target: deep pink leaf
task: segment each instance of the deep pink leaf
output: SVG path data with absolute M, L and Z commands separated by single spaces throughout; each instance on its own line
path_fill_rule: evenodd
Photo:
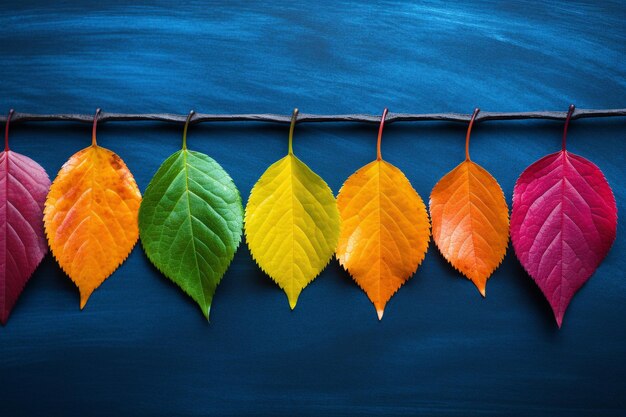
M 0 155 L 0 321 L 5 324 L 12 309 L 26 283 L 47 252 L 47 245 L 43 225 L 43 207 L 50 184 L 48 176 L 41 166 L 26 156 L 10 151 L 3 151 Z
M 615 198 L 605 177 L 596 165 L 584 158 L 566 151 L 561 151 L 542 158 L 527 168 L 516 182 L 513 197 L 513 206 L 510 225 L 512 242 L 517 256 L 526 270 L 537 283 L 552 307 L 558 326 L 562 324 L 563 316 L 573 296 L 594 272 L 609 250 L 616 236 L 617 220 L 617 210 Z

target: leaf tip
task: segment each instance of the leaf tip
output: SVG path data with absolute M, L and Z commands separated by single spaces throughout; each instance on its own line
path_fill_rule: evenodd
M 284 289 L 284 291 L 287 296 L 289 303 L 290 309 L 293 310 L 295 309 L 298 300 L 303 288 L 293 287 L 288 289 Z
M 478 287 L 478 289 L 483 298 L 486 298 L 486 288 L 483 284 L 483 286 Z
M 561 328 L 563 319 L 563 313 L 555 313 L 555 318 L 559 329 Z
M 80 297 L 80 309 L 83 310 L 91 294 L 92 293 L 85 293 L 81 292 Z
M 379 321 L 381 321 L 384 313 L 384 309 L 377 309 L 377 314 Z
M 210 313 L 211 307 L 210 305 L 202 309 L 202 311 L 208 323 L 209 322 L 210 324 Z

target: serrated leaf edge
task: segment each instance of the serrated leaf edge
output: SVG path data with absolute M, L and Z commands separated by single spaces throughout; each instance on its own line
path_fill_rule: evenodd
M 18 302 L 23 291 L 35 272 L 41 264 L 43 260 L 46 256 L 51 251 L 48 246 L 47 236 L 45 236 L 46 240 L 46 245 L 45 250 L 42 255 L 38 262 L 34 265 L 26 280 L 19 286 L 18 291 L 16 295 L 16 299 L 15 303 L 12 307 L 7 313 L 6 318 L 4 315 L 4 311 L 0 311 L 0 321 L 4 327 L 7 323 L 13 309 Z M 4 151 L 6 152 L 10 152 L 29 159 L 35 163 L 36 165 L 40 167 L 42 172 L 46 175 L 49 183 L 51 183 L 49 176 L 46 170 L 36 161 L 26 155 L 20 154 L 16 152 L 12 151 Z M 8 165 L 8 154 L 7 156 L 7 167 Z M 44 236 L 45 234 L 45 227 L 44 229 Z M 48 185 L 48 189 L 51 187 Z M 31 174 L 27 172 L 29 175 Z M 45 201 L 44 206 L 45 208 Z M 8 201 L 8 195 L 7 198 Z
M 506 197 L 499 183 L 491 173 L 479 164 L 473 161 L 472 162 L 481 168 L 493 178 L 501 193 L 506 206 L 507 206 L 507 220 L 508 228 L 506 245 L 504 246 L 502 254 L 497 263 L 490 271 L 486 278 L 485 285 L 485 292 L 481 291 L 473 280 L 463 271 L 454 264 L 443 252 L 439 246 L 438 242 L 433 238 L 433 241 L 439 252 L 450 266 L 458 272 L 474 285 L 482 296 L 486 298 L 486 284 L 494 273 L 501 265 L 507 253 L 511 239 L 510 234 L 510 212 L 511 210 L 506 203 Z M 440 179 L 433 187 L 433 191 L 441 181 L 449 174 L 461 165 L 464 161 L 463 161 L 445 174 Z M 429 211 L 432 203 L 432 189 L 429 198 Z
M 109 278 L 114 274 L 117 270 L 128 258 L 132 252 L 139 238 L 139 232 L 137 235 L 125 256 L 117 263 L 109 275 L 102 280 L 97 286 L 95 286 L 92 292 L 83 303 L 79 285 L 61 263 L 59 259 L 55 254 L 50 245 L 50 234 L 48 224 L 44 221 L 44 230 L 46 235 L 46 239 L 50 248 L 49 251 L 59 266 L 75 285 L 78 288 L 81 299 L 80 304 L 80 309 L 83 310 L 88 300 L 95 291 Z M 46 201 L 44 207 L 44 219 L 49 207 L 48 202 L 48 197 L 46 197 Z M 54 181 L 52 181 L 50 188 L 53 186 L 59 174 L 67 162 L 67 160 L 57 174 Z M 133 176 L 131 174 L 130 179 L 138 190 L 140 190 Z M 84 148 L 71 155 L 68 159 L 68 162 L 75 154 L 89 148 Z M 116 153 L 107 148 L 102 148 L 108 150 L 116 155 Z M 124 161 L 124 164 L 130 172 L 130 171 Z M 117 156 L 123 161 L 119 155 Z
M 214 301 L 209 302 L 205 313 L 204 306 L 200 306 L 191 293 L 190 293 L 164 271 L 157 263 L 151 254 L 147 249 L 141 237 L 141 229 L 139 229 L 139 238 L 143 250 L 153 266 L 172 283 L 174 284 L 196 304 L 200 307 L 203 314 L 208 321 L 210 321 L 210 311 Z M 238 250 L 242 240 L 242 231 L 237 236 L 233 253 L 226 265 L 224 273 L 219 277 L 213 297 L 213 299 L 224 276 L 227 272 L 234 259 L 235 255 Z M 201 154 L 211 159 L 219 166 L 220 166 L 229 179 L 237 193 L 239 204 L 242 209 L 242 215 L 244 211 L 240 192 L 233 179 L 223 167 L 214 159 L 207 154 L 196 151 L 187 150 L 185 151 Z M 145 190 L 144 195 L 148 193 L 154 178 L 154 174 Z M 165 159 L 168 159 L 180 151 L 177 151 Z M 141 211 L 141 207 L 140 205 L 139 214 Z M 165 160 L 157 170 L 158 171 Z M 243 228 L 243 220 L 242 222 L 242 230 Z
M 304 289 L 310 285 L 328 266 L 334 257 L 338 243 L 339 233 L 337 233 L 337 237 L 333 245 L 333 249 L 325 263 L 316 274 L 307 281 L 300 291 L 297 298 L 298 299 Z M 253 251 L 249 250 L 251 256 L 258 267 L 278 285 L 281 290 L 286 294 L 285 287 L 279 282 L 260 264 Z M 335 202 L 335 207 L 337 203 L 336 197 L 327 182 L 307 165 L 302 161 L 300 161 L 316 176 L 325 184 Z M 246 225 L 248 218 L 248 206 L 247 203 L 244 212 L 244 233 L 247 246 L 250 248 L 250 243 Z M 272 163 L 261 175 L 259 179 L 275 164 L 283 160 L 287 156 L 285 156 Z M 250 192 L 250 196 L 252 195 L 260 180 L 257 180 Z M 292 305 L 289 299 L 291 310 L 294 310 L 297 303 L 297 299 Z M 339 222 L 341 222 L 340 216 L 338 213 Z M 293 157 L 299 160 L 294 154 Z
M 562 322 L 566 311 L 564 311 L 561 321 L 559 321 L 547 297 L 534 275 L 530 273 L 526 267 L 521 261 L 510 232 L 510 241 L 516 258 L 524 270 L 532 279 L 537 288 L 539 289 L 553 314 L 559 328 L 561 328 Z M 602 170 L 592 161 L 581 155 L 576 154 L 569 151 L 565 150 L 566 153 L 580 158 L 594 165 L 606 183 L 613 197 L 613 199 L 616 203 L 616 225 L 618 224 L 619 216 L 618 218 L 617 201 L 614 192 Z M 524 169 L 516 179 L 513 191 L 511 212 L 511 214 L 516 203 L 516 195 L 515 190 L 519 180 L 528 168 L 545 159 L 558 155 L 561 151 L 557 151 L 544 156 L 533 162 Z M 614 238 L 609 249 L 612 247 L 616 239 Z M 585 283 L 592 277 L 591 274 Z M 601 264 L 601 261 L 598 265 L 598 268 Z M 617 234 L 617 227 L 616 229 L 616 236 Z
M 427 239 L 427 246 L 416 266 L 415 270 L 408 275 L 406 279 L 402 281 L 400 285 L 393 292 L 385 302 L 385 309 L 387 304 L 404 285 L 414 276 L 425 259 L 430 245 L 432 234 L 432 224 L 429 211 L 420 194 L 415 189 L 408 178 L 401 169 L 386 161 L 384 161 L 398 170 L 402 174 L 409 185 L 421 201 L 426 215 L 428 228 L 427 229 L 428 234 Z M 335 252 L 335 257 L 344 270 L 347 272 L 350 277 L 366 295 L 369 301 L 373 304 L 373 302 L 369 297 L 365 288 L 359 283 L 351 272 L 343 262 L 339 258 Z M 366 164 L 358 169 L 345 180 L 338 194 L 340 194 L 349 178 L 361 169 L 368 165 Z M 383 312 L 377 310 L 379 321 L 382 320 Z

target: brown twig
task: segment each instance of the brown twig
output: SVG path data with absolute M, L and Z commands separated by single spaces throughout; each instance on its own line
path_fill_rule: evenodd
M 194 124 L 210 122 L 248 122 L 246 121 L 290 124 L 292 114 L 213 114 L 195 113 L 190 123 Z M 482 111 L 475 117 L 475 123 L 494 120 L 512 120 L 541 119 L 566 121 L 568 110 L 562 111 L 499 112 Z M 189 114 L 180 115 L 176 114 L 125 114 L 101 112 L 98 118 L 98 123 L 115 122 L 146 121 L 173 123 L 184 125 Z M 402 113 L 388 113 L 385 123 L 403 122 L 436 121 L 458 122 L 467 123 L 471 120 L 472 114 L 449 113 L 416 114 Z M 93 123 L 93 114 L 32 114 L 15 112 L 10 120 L 13 125 L 28 122 L 70 122 Z M 373 124 L 380 124 L 381 115 L 355 114 L 348 114 L 328 115 L 299 113 L 297 123 L 350 122 Z M 626 117 L 626 108 L 597 110 L 577 108 L 571 115 L 571 120 L 586 118 L 615 117 Z M 0 123 L 6 122 L 7 116 L 0 116 Z

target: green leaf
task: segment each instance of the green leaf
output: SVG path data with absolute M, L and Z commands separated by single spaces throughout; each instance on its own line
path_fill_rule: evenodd
M 240 195 L 232 179 L 218 163 L 205 154 L 184 149 L 170 156 L 161 166 L 146 189 L 139 213 L 139 227 L 141 242 L 150 261 L 166 276 L 174 282 L 199 305 L 204 315 L 208 319 L 212 300 L 216 288 L 227 269 L 241 240 L 243 221 L 243 210 Z

